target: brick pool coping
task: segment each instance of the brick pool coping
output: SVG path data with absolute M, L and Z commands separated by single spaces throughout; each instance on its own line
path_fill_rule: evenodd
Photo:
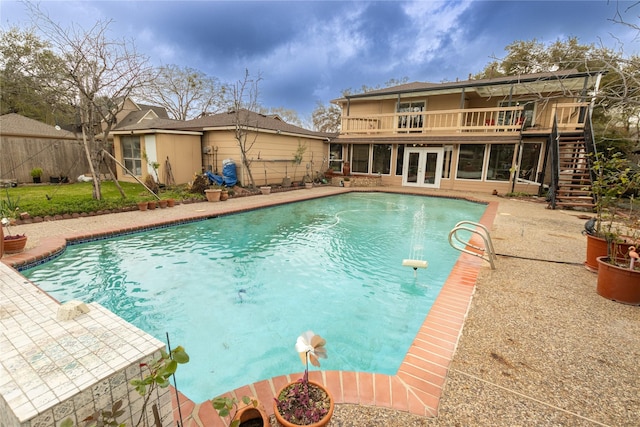
M 487 262 L 462 252 L 425 319 L 406 355 L 396 375 L 345 371 L 310 371 L 310 379 L 324 384 L 332 393 L 336 403 L 348 403 L 384 407 L 429 417 L 437 416 L 439 402 L 446 379 L 446 375 L 457 345 L 470 305 L 479 271 L 487 266 Z M 17 270 L 43 262 L 64 251 L 68 241 L 76 243 L 107 238 L 114 235 L 132 233 L 148 229 L 160 228 L 290 202 L 294 200 L 267 200 L 258 196 L 254 202 L 224 209 L 218 212 L 190 213 L 171 219 L 133 226 L 108 229 L 97 232 L 82 233 L 42 239 L 37 247 L 2 260 Z M 180 393 L 173 393 L 174 418 L 181 416 L 185 427 L 200 426 L 227 426 L 226 421 L 221 420 L 208 401 L 196 404 Z M 261 381 L 241 387 L 225 394 L 230 397 L 255 396 L 262 402 L 268 415 L 273 415 L 273 397 L 280 388 L 290 381 L 301 377 L 301 372 Z M 359 191 L 369 192 L 376 191 L 452 198 L 452 196 L 421 192 L 403 188 L 398 190 L 363 188 L 344 190 L 335 193 Z M 498 203 L 481 201 L 487 206 L 479 222 L 490 230 L 497 212 Z M 477 246 L 483 246 L 483 242 L 475 234 L 469 242 Z M 296 197 L 295 201 L 316 198 L 317 194 L 310 193 L 302 197 Z M 470 198 L 457 197 L 461 199 L 478 202 Z

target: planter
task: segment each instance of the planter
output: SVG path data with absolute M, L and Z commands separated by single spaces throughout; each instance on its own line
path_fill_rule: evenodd
M 262 186 L 264 187 L 260 187 L 260 189 L 263 195 L 267 195 L 271 193 L 271 187 L 269 186 Z
M 284 177 L 282 183 L 282 187 L 287 188 L 291 187 L 292 183 L 292 181 L 290 177 Z
M 586 233 L 587 239 L 586 260 L 584 264 L 586 268 L 594 272 L 598 271 L 599 265 L 597 258 L 600 257 L 609 257 L 608 246 L 606 239 L 587 234 Z M 629 248 L 633 244 L 629 243 L 617 243 L 617 257 L 623 256 L 627 253 Z M 613 252 L 614 243 L 610 243 L 611 248 L 610 251 Z
M 148 203 L 147 201 L 148 209 L 150 210 L 154 210 L 156 207 L 157 206 L 156 201 L 149 201 Z
M 41 177 L 32 177 L 33 183 L 41 183 Z
M 15 238 L 15 236 L 7 236 L 3 238 L 4 253 L 8 254 L 17 253 L 23 251 L 26 245 L 27 240 L 27 236 L 22 236 Z
M 167 199 L 167 206 L 170 207 L 170 208 L 175 206 L 175 200 L 173 199 Z
M 221 193 L 221 189 L 208 189 L 206 190 L 205 191 L 205 195 L 208 201 L 211 202 L 216 202 L 220 201 Z
M 162 208 L 166 208 L 168 205 L 168 201 L 166 200 L 159 200 L 158 203 L 159 207 Z
M 598 268 L 597 293 L 603 297 L 617 302 L 634 305 L 640 305 L 640 270 L 631 270 L 627 267 L 622 267 L 608 263 L 609 258 L 605 257 L 597 257 Z
M 240 421 L 240 427 L 246 426 L 253 427 L 269 427 L 270 423 L 269 418 L 261 402 L 257 404 L 259 405 L 256 407 L 249 405 L 239 408 L 233 420 L 234 421 Z
M 305 183 L 305 187 L 306 189 L 310 189 L 313 188 L 313 183 Z
M 4 254 L 4 239 L 3 228 L 1 224 L 0 227 L 0 258 L 2 258 Z
M 226 190 L 222 190 L 221 193 L 220 197 L 220 201 L 224 201 L 228 200 L 229 196 L 229 192 Z
M 138 202 L 137 205 L 139 210 L 142 211 L 146 211 L 148 207 L 148 202 L 144 201 L 146 202 Z
M 309 386 L 319 389 L 327 395 L 330 402 L 327 414 L 320 421 L 310 424 L 306 426 L 317 427 L 327 426 L 333 414 L 335 405 L 335 400 L 329 390 L 322 385 L 313 381 L 309 381 Z M 301 425 L 299 424 L 295 424 L 288 421 L 283 418 L 278 409 L 276 400 L 274 399 L 274 414 L 278 422 L 285 427 L 293 427 Z M 277 399 L 290 387 L 301 383 L 297 381 L 288 384 L 281 388 L 276 395 Z
M 343 182 L 343 186 L 346 188 L 350 187 L 351 185 L 351 181 L 349 180 L 344 180 Z

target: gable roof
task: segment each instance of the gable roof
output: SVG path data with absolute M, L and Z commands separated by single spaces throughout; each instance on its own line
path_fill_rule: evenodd
M 58 129 L 55 127 L 27 117 L 14 113 L 11 113 L 0 116 L 0 136 L 26 136 L 53 139 L 76 139 L 76 135 L 69 131 L 62 129 Z
M 405 94 L 411 96 L 415 96 L 423 94 L 460 93 L 463 89 L 476 92 L 483 97 L 507 95 L 512 91 L 512 87 L 517 87 L 512 94 L 551 92 L 562 90 L 571 90 L 580 91 L 585 85 L 585 78 L 588 82 L 587 87 L 593 86 L 598 75 L 604 74 L 604 71 L 586 72 L 579 72 L 575 70 L 562 70 L 562 71 L 510 76 L 502 76 L 493 78 L 440 83 L 420 82 L 414 82 L 347 96 L 332 100 L 331 103 L 339 103 L 357 99 L 386 99 Z
M 215 114 L 186 121 L 163 119 L 143 120 L 132 124 L 119 126 L 114 133 L 123 133 L 133 131 L 157 130 L 174 131 L 192 131 L 199 132 L 219 130 L 226 130 L 235 128 L 237 117 L 235 111 L 230 111 L 223 113 Z M 287 123 L 278 117 L 273 115 L 266 115 L 245 110 L 240 110 L 240 115 L 247 115 L 241 119 L 243 123 L 247 123 L 250 128 L 255 128 L 259 131 L 268 131 L 278 133 L 284 133 L 324 139 L 336 136 L 333 134 L 313 131 Z

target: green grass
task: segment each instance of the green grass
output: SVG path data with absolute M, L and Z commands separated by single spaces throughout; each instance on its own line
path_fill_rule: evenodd
M 93 183 L 87 183 L 59 184 L 28 186 L 22 186 L 0 189 L 0 207 L 3 216 L 8 216 L 7 207 L 17 205 L 19 212 L 28 212 L 32 217 L 39 216 L 70 214 L 120 208 L 130 206 L 135 206 L 138 201 L 155 199 L 139 183 L 119 182 L 126 196 L 124 199 L 113 182 L 103 182 L 101 186 L 102 192 L 102 201 L 94 200 L 92 195 Z M 198 195 L 187 192 L 185 186 L 167 188 L 160 191 L 159 197 L 180 200 L 193 197 L 204 198 Z

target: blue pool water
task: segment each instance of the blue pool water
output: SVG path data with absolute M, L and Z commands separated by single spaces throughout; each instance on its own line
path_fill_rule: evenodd
M 459 254 L 448 245 L 447 234 L 459 220 L 477 221 L 485 210 L 485 205 L 450 199 L 375 193 L 354 193 L 246 212 L 188 224 L 67 247 L 63 256 L 27 271 L 23 274 L 62 303 L 69 300 L 95 301 L 164 342 L 168 331 L 172 345 L 184 345 L 192 360 L 178 370 L 178 388 L 197 403 L 243 385 L 271 377 L 304 370 L 294 347 L 297 337 L 308 328 L 327 339 L 328 359 L 322 362 L 322 369 L 365 371 L 394 375 Z M 416 272 L 401 265 L 404 258 L 427 259 L 429 268 Z

